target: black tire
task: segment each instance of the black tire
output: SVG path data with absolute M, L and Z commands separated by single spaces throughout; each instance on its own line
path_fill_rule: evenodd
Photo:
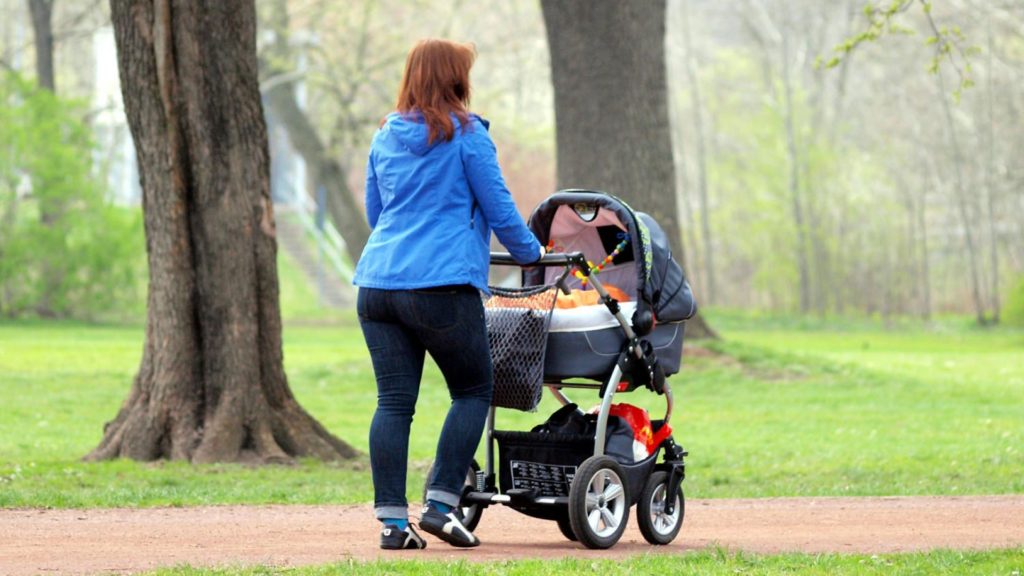
M 569 517 L 572 529 L 579 542 L 592 549 L 607 549 L 614 545 L 621 537 L 627 525 L 629 516 L 629 492 L 626 478 L 620 465 L 608 456 L 592 456 L 583 462 L 578 469 L 571 485 L 569 497 Z
M 664 471 L 656 471 L 648 478 L 637 506 L 637 519 L 640 531 L 647 542 L 654 545 L 667 545 L 675 539 L 681 529 L 685 515 L 685 499 L 681 485 L 677 490 L 674 511 L 672 515 L 666 515 L 663 510 L 667 500 L 667 488 L 668 473 Z
M 557 520 L 558 527 L 563 536 L 569 540 L 574 542 L 578 540 L 574 532 L 568 515 L 564 516 L 560 516 Z
M 484 507 L 477 503 L 465 504 L 461 506 L 463 517 L 463 524 L 468 531 L 474 531 L 482 517 Z M 480 467 L 476 460 L 472 460 L 466 478 L 463 493 L 464 494 L 468 491 L 475 491 L 477 488 L 476 480 L 477 474 L 480 470 Z M 427 472 L 422 493 L 422 502 L 426 504 L 426 496 L 434 465 L 433 462 Z

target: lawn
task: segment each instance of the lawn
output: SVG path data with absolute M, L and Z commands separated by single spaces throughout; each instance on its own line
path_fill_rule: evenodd
M 682 373 L 672 379 L 678 401 L 673 422 L 677 438 L 690 452 L 686 492 L 697 498 L 833 495 L 999 494 L 1024 493 L 1024 333 L 996 330 L 903 328 L 889 332 L 876 325 L 850 330 L 786 326 L 722 315 L 723 338 L 691 353 Z M 103 423 L 113 417 L 127 392 L 139 360 L 143 333 L 142 326 L 106 326 L 62 323 L 21 322 L 0 324 L 0 396 L 6 415 L 0 422 L 0 506 L 136 506 L 226 503 L 364 503 L 373 499 L 366 458 L 340 464 L 301 462 L 296 465 L 254 468 L 231 465 L 192 466 L 180 463 L 139 463 L 124 461 L 88 464 L 79 461 L 100 439 Z M 353 315 L 339 314 L 332 325 L 287 324 L 285 331 L 285 364 L 298 400 L 331 430 L 364 452 L 375 400 L 371 366 Z M 438 370 L 428 365 L 413 428 L 409 496 L 417 501 L 448 400 Z M 499 411 L 499 428 L 528 429 L 556 407 L 547 398 L 537 414 Z M 663 398 L 639 390 L 619 399 L 646 406 L 658 417 L 663 409 Z M 585 407 L 598 402 L 595 392 L 576 392 L 575 398 Z
M 695 574 L 733 576 L 737 574 L 879 575 L 908 574 L 987 574 L 1005 576 L 1020 576 L 1024 567 L 1024 548 L 982 552 L 937 551 L 924 553 L 881 555 L 787 554 L 768 556 L 730 553 L 719 550 L 692 552 L 681 555 L 652 555 L 610 560 L 563 559 L 559 560 L 524 560 L 485 564 L 464 562 L 351 562 L 312 567 L 284 568 L 255 567 L 251 568 L 201 569 L 186 567 L 168 568 L 151 573 L 155 576 L 258 576 L 284 574 L 295 576 L 316 576 L 354 573 L 370 575 L 449 576 L 479 575 L 554 576 L 602 574 L 608 576 Z

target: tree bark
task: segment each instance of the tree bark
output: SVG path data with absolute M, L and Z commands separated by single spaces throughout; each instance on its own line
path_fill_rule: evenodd
M 52 23 L 52 17 L 54 0 L 28 0 L 28 6 L 30 11 L 33 27 L 37 80 L 40 86 L 55 93 L 55 78 L 53 57 L 54 49 L 54 43 Z
M 356 450 L 330 434 L 297 403 L 289 388 L 283 368 L 274 222 L 269 192 L 269 170 L 266 128 L 259 96 L 255 42 L 255 8 L 252 0 L 229 0 L 207 3 L 175 2 L 168 0 L 111 0 L 111 8 L 125 108 L 138 156 L 150 277 L 145 341 L 140 369 L 117 417 L 106 425 L 102 441 L 86 458 L 91 460 L 124 457 L 140 460 L 167 458 L 197 462 L 228 461 L 280 462 L 298 456 L 334 459 L 355 456 Z
M 668 109 L 665 58 L 665 0 L 642 2 L 622 2 L 618 0 L 542 0 L 542 9 L 548 37 L 555 99 L 558 186 L 600 190 L 620 197 L 651 215 L 665 231 L 674 253 L 685 263 L 674 192 L 675 180 Z M 688 333 L 696 337 L 714 334 L 699 315 L 688 323 Z

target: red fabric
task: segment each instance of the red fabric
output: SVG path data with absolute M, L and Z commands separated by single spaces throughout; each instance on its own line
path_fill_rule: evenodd
M 610 408 L 610 415 L 617 416 L 624 419 L 630 426 L 634 430 L 634 439 L 646 446 L 648 454 L 652 454 L 661 440 L 656 441 L 652 428 L 651 421 L 648 413 L 645 409 L 628 404 L 622 403 L 620 404 L 612 404 Z

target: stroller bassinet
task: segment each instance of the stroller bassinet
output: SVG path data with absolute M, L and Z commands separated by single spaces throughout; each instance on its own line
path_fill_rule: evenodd
M 558 192 L 537 206 L 529 220 L 530 228 L 542 243 L 557 252 L 582 252 L 589 262 L 603 262 L 625 238 L 627 243 L 599 273 L 602 284 L 616 286 L 631 299 L 619 304 L 637 335 L 649 340 L 666 375 L 676 374 L 680 368 L 685 320 L 696 314 L 696 306 L 691 290 L 680 266 L 673 260 L 668 239 L 658 224 L 647 214 L 633 211 L 626 203 L 610 195 L 582 190 Z M 547 379 L 589 378 L 603 380 L 610 374 L 621 351 L 625 336 L 621 328 L 603 304 L 596 304 L 590 307 L 554 310 L 547 342 L 544 372 Z M 561 273 L 556 268 L 526 268 L 523 273 L 524 287 L 554 283 Z M 585 288 L 583 279 L 568 275 L 564 283 L 567 289 Z

